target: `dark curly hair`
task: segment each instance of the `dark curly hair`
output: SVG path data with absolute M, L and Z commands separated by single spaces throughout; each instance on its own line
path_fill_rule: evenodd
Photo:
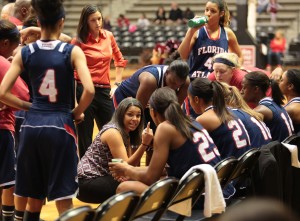
M 42 26 L 53 27 L 54 27 L 58 20 L 65 17 L 65 13 L 63 5 L 63 0 L 32 0 L 31 4 L 35 11 L 37 15 Z

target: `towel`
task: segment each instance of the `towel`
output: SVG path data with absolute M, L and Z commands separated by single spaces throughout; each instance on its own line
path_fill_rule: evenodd
M 291 158 L 292 166 L 295 167 L 300 168 L 300 163 L 298 159 L 298 149 L 296 145 L 293 145 L 285 143 L 282 142 L 282 145 L 288 149 L 291 153 Z
M 225 211 L 226 204 L 223 195 L 221 187 L 215 170 L 211 165 L 207 164 L 200 164 L 195 166 L 194 166 L 187 171 L 181 179 L 182 180 L 186 178 L 193 170 L 197 169 L 203 171 L 205 180 L 205 194 L 204 205 L 204 209 L 203 213 L 205 217 L 211 217 L 213 213 L 214 214 L 217 213 L 219 214 Z

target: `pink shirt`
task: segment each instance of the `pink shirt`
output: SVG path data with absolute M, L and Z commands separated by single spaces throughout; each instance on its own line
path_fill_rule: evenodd
M 230 86 L 234 86 L 237 87 L 241 92 L 242 86 L 242 81 L 245 75 L 250 72 L 255 71 L 259 71 L 264 73 L 269 76 L 269 73 L 266 71 L 255 67 L 251 67 L 249 68 L 245 69 L 247 70 L 235 69 L 233 71 L 233 75 L 231 80 L 229 84 Z M 212 72 L 207 78 L 213 81 L 217 79 L 216 78 L 214 72 Z M 272 94 L 271 89 L 272 88 L 269 88 L 266 93 L 267 96 L 271 97 Z M 248 102 L 248 104 L 251 108 L 255 108 L 255 104 L 250 102 Z
M 11 16 L 11 18 L 10 16 L 8 20 L 13 23 L 17 26 L 23 26 L 23 22 L 17 18 L 13 16 Z
M 14 129 L 15 123 L 15 117 L 13 111 L 13 109 L 8 107 L 0 112 L 0 129 L 4 129 L 9 130 L 14 132 L 16 130 Z M 29 91 L 27 86 L 23 80 L 19 77 L 18 77 L 16 82 L 12 89 L 12 93 L 22 100 L 28 101 L 29 99 Z M 0 56 L 0 81 L 1 83 L 3 78 L 10 66 L 10 62 L 6 59 L 4 57 Z
M 277 40 L 276 42 L 276 39 L 272 39 L 270 43 L 270 49 L 273 51 L 271 52 L 275 52 L 284 53 L 285 51 L 286 39 L 284 38 L 280 41 Z
M 238 88 L 240 91 L 242 88 L 242 81 L 244 77 L 247 72 L 244 71 L 239 69 L 233 69 L 233 75 L 229 84 L 229 85 L 234 86 Z M 209 80 L 215 81 L 216 79 L 214 72 L 212 72 L 208 77 Z

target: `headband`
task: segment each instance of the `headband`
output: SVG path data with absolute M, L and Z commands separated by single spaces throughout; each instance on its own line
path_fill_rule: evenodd
M 224 58 L 215 58 L 214 61 L 214 63 L 222 63 L 227 65 L 231 67 L 235 67 L 235 64 L 232 62 Z
M 5 32 L 1 34 L 1 36 L 2 34 L 1 39 L 3 39 L 7 37 L 9 38 L 14 36 L 18 36 L 20 33 L 17 27 L 13 28 L 15 29 L 11 29 L 7 31 L 5 31 Z
M 157 111 L 156 106 L 155 106 L 152 98 L 150 98 L 149 103 L 150 107 L 152 108 L 156 111 Z
M 194 91 L 191 83 L 190 82 L 188 89 L 188 91 L 191 95 L 196 96 L 196 95 L 195 91 Z

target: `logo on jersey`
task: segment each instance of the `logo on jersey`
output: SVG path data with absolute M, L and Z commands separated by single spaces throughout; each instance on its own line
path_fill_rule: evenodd
M 202 47 L 198 48 L 198 55 L 210 53 L 217 54 L 227 52 L 224 48 L 219 47 L 215 46 L 205 46 L 207 47 Z

